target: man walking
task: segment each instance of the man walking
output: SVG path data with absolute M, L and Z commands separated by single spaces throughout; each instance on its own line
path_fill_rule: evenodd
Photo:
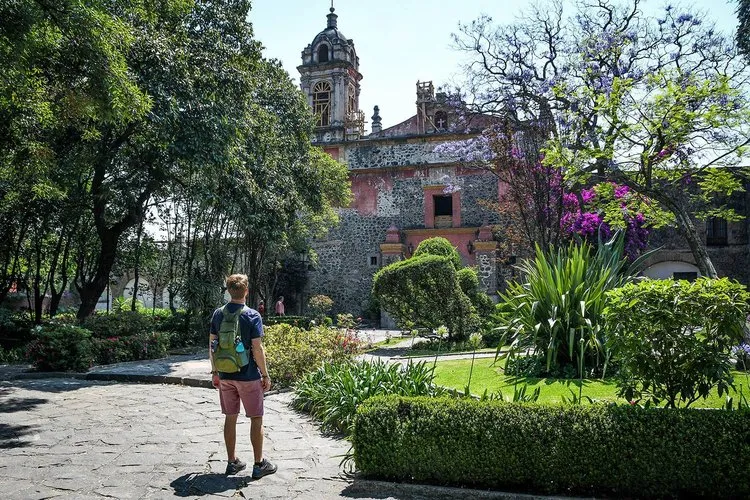
M 271 389 L 271 381 L 268 374 L 264 348 L 262 342 L 263 331 L 262 320 L 258 312 L 246 306 L 245 302 L 248 292 L 248 279 L 246 275 L 234 274 L 226 278 L 226 287 L 231 297 L 231 301 L 223 307 L 216 310 L 213 315 L 210 328 L 209 357 L 211 361 L 213 386 L 219 390 L 221 409 L 225 416 L 224 435 L 228 462 L 225 474 L 230 475 L 236 474 L 245 469 L 247 465 L 235 455 L 236 437 L 236 426 L 241 402 L 247 416 L 251 421 L 250 439 L 253 448 L 254 462 L 252 477 L 258 479 L 266 475 L 276 473 L 277 467 L 263 457 L 263 393 Z M 247 357 L 246 364 L 234 372 L 221 372 L 216 369 L 215 352 L 219 347 L 219 332 L 227 323 L 224 318 L 225 312 L 228 318 L 237 316 L 235 329 L 238 333 L 233 348 L 239 353 L 251 346 L 251 356 Z
M 284 297 L 280 296 L 277 301 L 275 305 L 275 312 L 277 316 L 284 316 L 285 314 Z

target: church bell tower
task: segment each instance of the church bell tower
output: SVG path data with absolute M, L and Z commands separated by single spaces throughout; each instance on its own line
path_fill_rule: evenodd
M 364 113 L 359 110 L 360 83 L 362 76 L 359 72 L 359 62 L 352 39 L 347 39 L 337 27 L 337 16 L 333 5 L 327 17 L 327 27 L 315 36 L 312 42 L 302 52 L 302 63 L 298 68 L 301 88 L 305 94 L 316 118 L 315 134 L 312 141 L 319 143 L 335 143 L 358 139 L 364 132 Z

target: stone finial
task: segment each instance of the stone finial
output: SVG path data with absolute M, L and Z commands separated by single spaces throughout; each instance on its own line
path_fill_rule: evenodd
M 395 225 L 391 225 L 387 230 L 386 235 L 386 243 L 400 243 L 400 231 Z
M 338 16 L 334 13 L 335 9 L 334 10 L 333 4 L 330 9 L 329 8 L 330 12 L 327 16 L 328 21 L 327 23 L 327 27 L 330 28 L 337 28 L 337 18 Z
M 372 121 L 372 125 L 371 130 L 372 133 L 379 133 L 382 129 L 382 122 L 381 118 L 379 114 L 379 108 L 376 104 L 374 107 L 374 113 L 372 117 L 371 116 Z

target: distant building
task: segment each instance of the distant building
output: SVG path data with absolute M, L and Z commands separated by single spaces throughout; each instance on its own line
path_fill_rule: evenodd
M 364 113 L 358 109 L 361 75 L 353 39 L 346 38 L 338 27 L 333 7 L 327 17 L 327 25 L 302 52 L 302 63 L 299 67 L 301 86 L 317 118 L 314 140 L 323 150 L 349 167 L 354 200 L 351 206 L 340 210 L 341 223 L 325 240 L 314 242 L 313 246 L 319 257 L 319 263 L 310 273 L 310 295 L 325 294 L 333 299 L 337 310 L 358 313 L 368 308 L 373 275 L 380 267 L 409 256 L 422 240 L 436 236 L 445 237 L 456 246 L 465 264 L 478 266 L 483 289 L 491 294 L 498 288 L 498 270 L 495 256 L 497 245 L 487 224 L 498 223 L 498 214 L 480 205 L 479 200 L 497 201 L 500 187 L 495 177 L 483 171 L 462 167 L 453 159 L 435 152 L 436 145 L 468 136 L 462 123 L 460 134 L 453 132 L 458 118 L 445 93 L 436 92 L 432 82 L 417 82 L 415 115 L 401 123 L 383 130 L 378 106 L 373 109 L 370 135 L 364 135 Z M 472 122 L 468 135 L 477 134 L 489 121 Z
M 476 120 L 469 125 L 456 123 L 459 119 L 444 93 L 436 92 L 431 82 L 417 82 L 415 115 L 401 123 L 383 130 L 379 107 L 375 106 L 369 135 L 364 135 L 364 114 L 359 108 L 360 82 L 363 78 L 353 39 L 346 38 L 338 28 L 337 17 L 332 7 L 327 17 L 327 25 L 302 52 L 302 63 L 298 68 L 301 86 L 317 118 L 314 140 L 324 151 L 348 166 L 354 198 L 350 207 L 340 209 L 341 223 L 326 239 L 312 243 L 320 262 L 310 271 L 309 294 L 326 294 L 334 300 L 336 311 L 359 313 L 368 309 L 373 274 L 384 265 L 408 257 L 422 240 L 436 236 L 446 237 L 457 248 L 465 264 L 477 266 L 482 286 L 487 293 L 495 292 L 511 269 L 497 260 L 497 246 L 489 226 L 500 222 L 498 214 L 480 204 L 480 200 L 497 201 L 502 188 L 496 178 L 486 172 L 461 166 L 455 159 L 434 151 L 437 145 L 478 134 L 492 118 Z M 720 220 L 712 220 L 705 224 L 699 223 L 709 246 L 709 252 L 719 273 L 750 284 L 750 268 L 747 221 L 729 224 Z M 681 239 L 668 231 L 656 236 L 656 241 L 665 248 L 649 260 L 646 274 L 653 277 L 695 278 L 698 273 L 692 255 Z M 742 214 L 747 212 L 747 195 L 735 203 Z

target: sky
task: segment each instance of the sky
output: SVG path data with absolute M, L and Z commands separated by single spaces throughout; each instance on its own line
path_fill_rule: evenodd
M 511 23 L 530 2 L 522 0 L 334 0 L 339 30 L 353 41 L 360 60 L 361 84 L 360 105 L 369 123 L 375 105 L 379 105 L 383 128 L 399 123 L 415 114 L 416 81 L 432 81 L 436 87 L 461 80 L 461 63 L 467 56 L 452 48 L 451 34 L 457 32 L 459 22 L 468 23 L 483 14 L 489 15 L 498 23 Z M 254 0 L 250 18 L 257 38 L 265 47 L 264 56 L 279 60 L 293 79 L 299 81 L 297 66 L 301 64 L 301 52 L 326 25 L 331 0 Z M 683 7 L 693 5 L 689 12 L 704 11 L 708 20 L 713 20 L 719 30 L 732 34 L 736 27 L 735 0 L 697 0 L 692 2 L 672 3 Z M 647 13 L 658 13 L 666 1 L 645 0 L 642 5 Z

